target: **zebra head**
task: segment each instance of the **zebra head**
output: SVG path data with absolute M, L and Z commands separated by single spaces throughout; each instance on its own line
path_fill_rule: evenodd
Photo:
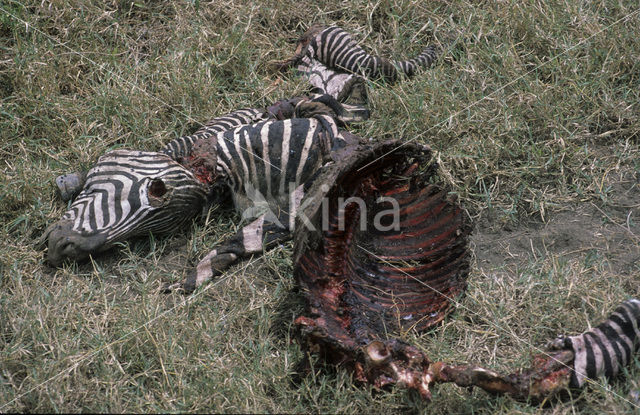
M 45 243 L 48 238 L 48 261 L 56 267 L 66 259 L 81 260 L 92 254 L 103 251 L 111 247 L 117 242 L 148 233 L 164 233 L 176 230 L 199 213 L 207 197 L 207 188 L 189 171 L 166 154 L 153 152 L 114 150 L 100 157 L 97 163 L 87 174 L 83 188 L 61 219 L 48 228 L 42 238 Z

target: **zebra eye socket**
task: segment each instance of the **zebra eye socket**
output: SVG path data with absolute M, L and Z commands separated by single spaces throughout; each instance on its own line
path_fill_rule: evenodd
M 150 184 L 148 191 L 150 196 L 157 198 L 161 198 L 162 197 L 166 194 L 167 190 L 167 189 L 164 183 L 161 179 L 153 179 Z

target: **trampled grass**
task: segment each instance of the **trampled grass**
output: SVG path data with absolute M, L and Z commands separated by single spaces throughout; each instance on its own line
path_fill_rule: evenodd
M 439 361 L 475 363 L 507 372 L 528 365 L 530 355 L 559 333 L 574 334 L 600 322 L 621 300 L 640 294 L 640 48 L 638 3 L 631 1 L 446 2 L 432 1 L 323 1 L 312 3 L 264 0 L 249 2 L 58 1 L 24 2 L 6 0 L 0 3 L 0 338 L 0 412 L 152 412 L 156 411 L 275 412 L 574 413 L 631 412 L 639 406 L 640 372 L 636 361 L 623 376 L 611 381 L 602 380 L 565 399 L 535 405 L 446 385 L 436 387 L 431 404 L 400 388 L 381 393 L 354 383 L 348 372 L 318 363 L 310 374 L 297 371 L 302 350 L 292 340 L 291 322 L 304 308 L 291 274 L 290 243 L 237 266 L 191 298 L 161 294 L 162 284 L 182 280 L 188 268 L 240 225 L 239 215 L 216 208 L 180 235 L 152 237 L 132 242 L 87 263 L 50 268 L 35 243 L 46 227 L 67 209 L 55 192 L 55 176 L 89 166 L 107 150 L 118 148 L 155 150 L 172 138 L 189 133 L 214 116 L 242 107 L 260 107 L 304 92 L 304 84 L 292 74 L 273 74 L 267 64 L 290 56 L 298 36 L 313 23 L 340 24 L 372 51 L 396 58 L 415 54 L 429 41 L 446 45 L 446 53 L 432 69 L 395 85 L 371 84 L 372 119 L 354 131 L 368 137 L 394 136 L 426 142 L 436 150 L 442 173 L 474 218 L 474 256 L 469 289 L 457 310 L 437 329 L 425 334 L 405 333 L 404 338 Z

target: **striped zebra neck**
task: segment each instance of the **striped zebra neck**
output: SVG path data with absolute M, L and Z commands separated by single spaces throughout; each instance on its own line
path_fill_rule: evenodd
M 293 118 L 285 120 L 272 120 L 235 128 L 213 137 L 195 142 L 191 154 L 180 163 L 191 172 L 201 183 L 210 186 L 225 182 L 235 194 L 245 192 L 248 186 L 260 191 L 269 200 L 280 200 L 290 192 L 289 184 L 293 183 L 296 187 L 310 179 L 334 147 L 340 146 L 341 138 L 338 127 L 332 117 L 325 115 L 326 107 L 320 103 L 310 103 L 320 105 L 323 110 L 304 118 Z
M 289 157 L 288 153 L 302 155 L 296 162 L 303 167 L 309 154 L 309 148 L 319 146 L 323 148 L 321 154 L 326 155 L 342 139 L 336 121 L 346 123 L 355 120 L 362 120 L 368 118 L 368 111 L 358 106 L 343 105 L 329 95 L 324 94 L 279 101 L 269 107 L 267 113 L 270 119 L 246 125 L 242 125 L 195 141 L 191 146 L 189 154 L 179 159 L 179 163 L 191 172 L 203 184 L 211 186 L 224 182 L 229 183 L 232 188 L 243 182 L 259 182 L 263 177 L 286 172 Z M 299 183 L 306 181 L 305 177 L 293 176 L 289 174 L 287 178 Z

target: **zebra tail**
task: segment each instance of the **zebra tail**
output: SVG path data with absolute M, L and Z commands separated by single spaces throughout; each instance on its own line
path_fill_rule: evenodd
M 394 61 L 392 62 L 395 67 L 400 68 L 400 71 L 405 75 L 409 77 L 413 76 L 418 70 L 422 68 L 426 68 L 430 67 L 433 63 L 437 59 L 439 54 L 437 49 L 434 45 L 429 45 L 416 57 L 408 60 L 402 61 Z

